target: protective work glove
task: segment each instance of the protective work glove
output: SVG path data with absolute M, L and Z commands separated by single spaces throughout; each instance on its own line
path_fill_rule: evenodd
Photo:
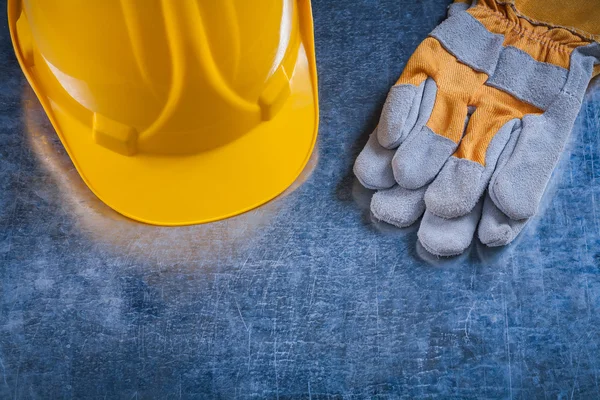
M 353 172 L 366 188 L 380 190 L 372 197 L 371 210 L 376 218 L 400 227 L 409 226 L 424 214 L 418 234 L 421 244 L 434 255 L 447 256 L 460 254 L 470 245 L 477 226 L 480 240 L 488 246 L 507 245 L 520 233 L 529 218 L 535 214 L 549 179 L 575 121 L 585 92 L 600 57 L 600 45 L 567 29 L 536 25 L 518 16 L 510 5 L 498 4 L 493 0 L 479 0 L 475 6 L 454 3 L 448 17 L 422 42 L 408 62 L 398 82 L 391 88 L 377 128 L 356 160 Z

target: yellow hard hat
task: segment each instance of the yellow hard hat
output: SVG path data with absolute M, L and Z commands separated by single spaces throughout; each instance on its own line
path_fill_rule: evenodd
M 158 225 L 184 225 L 214 221 L 244 212 L 271 200 L 291 185 L 307 163 L 316 140 L 318 121 L 317 77 L 310 0 L 8 0 L 8 12 L 11 35 L 17 57 L 22 68 L 79 173 L 90 189 L 111 208 L 135 220 Z

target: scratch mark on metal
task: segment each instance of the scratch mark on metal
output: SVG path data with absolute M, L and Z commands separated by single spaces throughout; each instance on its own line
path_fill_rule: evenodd
M 503 288 L 502 294 L 505 324 L 505 330 L 506 350 L 508 362 L 509 387 L 510 397 L 512 400 L 513 396 L 512 373 L 511 359 L 510 348 L 510 341 L 509 330 L 508 317 L 506 299 L 506 294 Z

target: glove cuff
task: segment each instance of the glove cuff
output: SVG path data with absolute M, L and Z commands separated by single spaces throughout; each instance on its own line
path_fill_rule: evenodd
M 565 28 L 536 24 L 518 13 L 512 4 L 500 4 L 495 0 L 479 0 L 476 6 L 466 11 L 479 21 L 492 33 L 503 35 L 504 39 L 503 47 L 514 47 L 525 52 L 537 61 L 555 65 L 566 69 L 570 68 L 571 55 L 575 49 L 588 45 L 594 41 Z
M 595 41 L 600 43 L 600 8 L 597 1 L 585 0 L 494 0 L 499 4 L 510 6 L 518 16 L 526 19 L 536 25 L 543 25 L 551 27 L 560 27 L 568 30 L 578 35 L 587 40 Z

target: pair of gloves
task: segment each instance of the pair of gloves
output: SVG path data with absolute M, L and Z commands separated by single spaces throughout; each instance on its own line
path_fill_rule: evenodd
M 377 191 L 371 199 L 371 211 L 376 218 L 399 227 L 409 226 L 423 216 L 418 233 L 419 240 L 426 250 L 437 256 L 459 255 L 469 246 L 476 231 L 481 242 L 489 246 L 501 246 L 512 242 L 536 212 L 544 191 L 578 114 L 585 92 L 600 58 L 600 44 L 570 29 L 539 24 L 522 17 L 512 5 L 496 0 L 479 0 L 474 5 L 458 2 L 449 7 L 449 17 L 422 42 L 408 62 L 398 82 L 391 88 L 378 125 L 355 162 L 354 173 L 363 186 Z

